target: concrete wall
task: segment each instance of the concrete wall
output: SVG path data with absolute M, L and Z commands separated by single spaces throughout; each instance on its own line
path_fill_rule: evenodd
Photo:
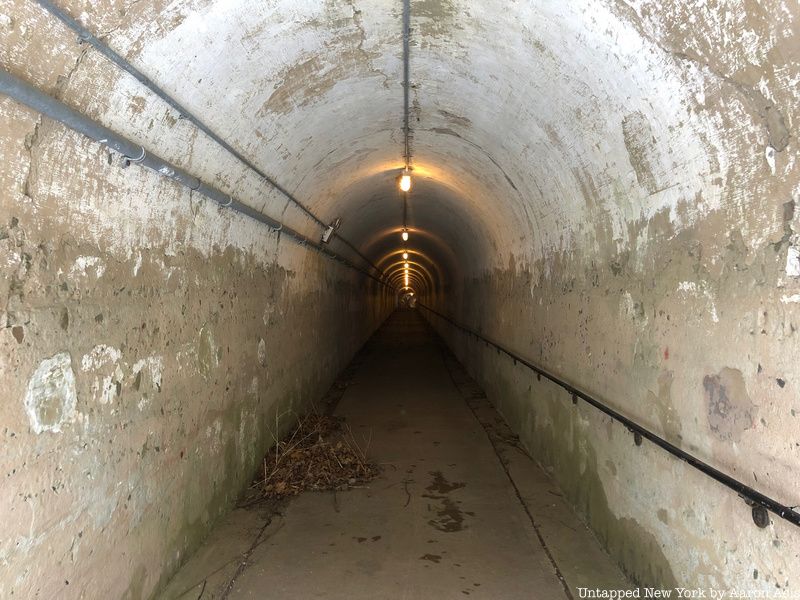
M 759 247 L 745 246 L 720 213 L 694 229 L 682 232 L 662 231 L 663 242 L 628 256 L 554 257 L 552 262 L 499 270 L 469 282 L 472 292 L 454 317 L 578 386 L 670 441 L 751 486 L 790 505 L 800 494 L 795 473 L 800 451 L 797 396 L 797 321 L 793 301 L 797 283 L 786 275 L 787 245 L 766 242 Z M 733 493 L 648 443 L 636 448 L 631 433 L 583 402 L 575 406 L 566 392 L 434 317 L 429 319 L 480 382 L 534 457 L 547 469 L 627 573 L 641 584 L 669 586 L 737 587 L 772 592 L 782 589 L 796 590 L 800 582 L 796 561 L 800 535 L 796 527 L 771 514 L 771 525 L 762 531 L 753 524 L 748 506 Z M 775 201 L 766 211 L 774 215 L 776 236 L 783 226 L 784 205 Z
M 597 27 L 608 15 L 597 2 L 597 16 L 579 27 L 597 49 L 617 43 L 617 51 L 596 53 L 620 68 L 618 78 L 600 64 L 578 79 L 608 79 L 576 99 L 558 94 L 571 72 L 553 72 L 549 108 L 556 113 L 545 148 L 553 169 L 530 172 L 540 187 L 551 186 L 544 203 L 527 203 L 542 215 L 527 233 L 512 225 L 500 253 L 506 263 L 473 270 L 460 281 L 464 294 L 437 305 L 457 320 L 538 363 L 702 459 L 789 505 L 799 504 L 800 488 L 795 472 L 800 456 L 798 303 L 800 295 L 797 243 L 800 172 L 796 161 L 797 85 L 785 85 L 782 73 L 798 74 L 797 36 L 784 37 L 798 15 L 785 5 L 742 2 L 689 10 L 676 3 L 643 3 L 635 10 L 618 1 L 608 31 Z M 800 530 L 776 517 L 763 531 L 753 524 L 748 506 L 735 494 L 648 444 L 635 448 L 631 434 L 587 405 L 573 406 L 568 394 L 431 317 L 459 358 L 474 373 L 535 458 L 545 465 L 615 558 L 634 579 L 643 584 L 800 591 Z M 579 134 L 565 135 L 578 113 L 563 114 L 579 102 L 584 106 L 582 116 L 595 122 Z M 557 60 L 590 61 L 579 41 Z M 532 33 L 550 38 L 564 34 L 555 25 Z M 557 59 L 537 63 L 536 71 L 547 73 Z M 618 57 L 635 48 L 640 57 L 627 56 L 620 67 Z M 636 67 L 652 60 L 650 76 Z M 514 192 L 497 203 L 515 205 Z M 570 225 L 575 214 L 584 214 L 582 223 Z M 675 89 L 663 95 L 674 75 Z M 642 78 L 629 88 L 626 78 Z
M 141 0 L 135 3 L 64 1 L 61 5 L 210 123 L 328 221 L 342 217 L 342 232 L 381 265 L 393 264 L 405 248 L 425 272 L 419 295 L 462 321 L 563 376 L 701 457 L 788 504 L 798 504 L 800 489 L 791 469 L 798 461 L 796 312 L 800 293 L 800 262 L 795 205 L 800 199 L 796 130 L 800 74 L 796 6 L 785 0 L 730 0 L 700 3 L 665 0 L 486 1 L 412 0 L 411 68 L 414 186 L 408 202 L 409 244 L 399 243 L 403 211 L 395 180 L 403 165 L 401 4 L 384 0 L 250 2 L 245 0 Z M 257 375 L 264 415 L 290 398 L 313 397 L 385 313 L 385 302 L 352 276 L 147 174 L 110 164 L 96 147 L 2 99 L 4 241 L 7 247 L 2 369 L 16 369 L 9 398 L 10 477 L 32 478 L 5 488 L 18 532 L 3 541 L 1 556 L 30 581 L 62 585 L 34 568 L 33 552 L 51 549 L 64 564 L 95 549 L 68 519 L 101 488 L 115 507 L 73 518 L 94 525 L 96 556 L 119 556 L 113 537 L 131 527 L 126 511 L 161 505 L 119 491 L 132 485 L 149 499 L 193 493 L 136 483 L 144 440 L 151 466 L 181 455 L 181 439 L 234 431 L 245 419 L 236 411 Z M 650 447 L 633 448 L 629 434 L 497 356 L 450 336 L 454 349 L 480 379 L 536 457 L 551 468 L 564 489 L 629 572 L 642 582 L 797 589 L 799 534 L 783 522 L 757 531 L 740 499 Z M 11 71 L 311 236 L 319 233 L 296 209 L 54 20 L 28 0 L 0 0 L 0 63 Z M 159 565 L 199 529 L 173 522 L 160 554 L 146 545 L 147 577 L 120 575 L 120 587 L 143 581 L 139 596 L 154 590 Z M 50 408 L 25 401 L 28 383 L 44 361 L 67 396 L 76 398 Z M 81 498 L 42 506 L 24 497 L 54 492 L 61 467 L 85 484 L 58 493 Z M 114 455 L 100 443 L 127 448 L 125 477 L 90 469 L 86 462 Z M 205 523 L 225 501 L 206 480 L 207 500 L 175 516 Z M 127 425 L 142 403 L 168 429 Z M 196 410 L 179 418 L 177 406 L 191 401 Z M 259 361 L 259 339 L 265 339 L 265 367 Z M 33 468 L 32 456 L 55 466 Z
M 124 169 L 98 145 L 2 97 L 0 104 L 0 376 L 2 383 L 0 462 L 3 484 L 0 493 L 0 598 L 148 598 L 189 555 L 219 516 L 229 510 L 275 437 L 324 392 L 331 381 L 393 307 L 394 300 L 358 273 L 314 253 L 244 217 L 224 211 L 151 172 L 132 166 Z M 88 62 L 78 69 L 80 83 L 70 82 L 61 67 L 77 60 L 42 47 L 34 60 L 4 56 L 4 65 L 71 104 L 87 106 L 92 116 L 121 126 L 131 136 L 276 217 L 283 208 L 257 180 L 231 168 L 230 159 L 157 104 L 102 94 L 104 72 Z M 21 44 L 31 33 L 21 3 L 5 25 Z M 283 215 L 308 232 L 316 230 L 289 211 Z M 65 33 L 50 42 L 71 44 Z

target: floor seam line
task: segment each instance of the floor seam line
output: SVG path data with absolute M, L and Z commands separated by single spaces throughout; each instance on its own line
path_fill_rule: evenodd
M 445 368 L 454 386 L 485 434 L 499 463 L 512 487 L 516 497 L 527 516 L 543 550 L 555 571 L 556 576 L 561 584 L 565 594 L 569 600 L 575 599 L 555 559 L 547 545 L 533 516 L 522 497 L 521 493 L 505 463 L 500 456 L 498 449 L 489 432 L 478 417 L 477 413 L 468 400 L 455 380 L 446 359 L 447 348 L 440 343 L 440 354 Z
M 249 560 L 252 554 L 261 544 L 267 540 L 271 536 L 262 537 L 267 529 L 272 523 L 274 516 L 281 514 L 275 513 L 270 515 L 265 523 L 260 529 L 253 542 L 246 552 L 241 555 L 241 562 L 232 576 L 219 600 L 226 600 L 229 596 L 238 577 L 246 570 L 249 565 Z M 198 600 L 203 596 L 201 592 L 201 596 Z

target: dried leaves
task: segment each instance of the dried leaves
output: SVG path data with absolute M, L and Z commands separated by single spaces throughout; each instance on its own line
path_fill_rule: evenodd
M 259 487 L 267 497 L 276 498 L 294 495 L 306 490 L 341 490 L 370 481 L 379 472 L 375 465 L 367 461 L 366 456 L 357 443 L 352 432 L 341 417 L 325 416 L 311 413 L 302 418 L 290 436 L 276 445 L 264 459 L 263 468 L 263 478 L 255 482 L 254 487 Z

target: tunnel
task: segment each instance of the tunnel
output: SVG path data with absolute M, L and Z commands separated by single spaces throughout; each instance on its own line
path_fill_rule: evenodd
M 0 331 L 1 419 L 0 599 L 284 598 L 800 598 L 800 377 L 798 337 L 800 294 L 800 165 L 796 132 L 800 99 L 800 7 L 794 0 L 268 0 L 0 0 Z M 337 420 L 376 470 L 371 479 L 326 491 L 305 491 L 278 504 L 242 502 L 274 454 L 313 410 Z

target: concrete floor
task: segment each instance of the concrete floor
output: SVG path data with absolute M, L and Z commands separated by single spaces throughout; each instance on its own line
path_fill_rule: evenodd
M 585 527 L 567 507 L 555 485 L 517 445 L 515 438 L 481 391 L 415 311 L 397 311 L 364 349 L 335 413 L 344 416 L 372 459 L 382 465 L 382 475 L 364 488 L 338 493 L 304 493 L 275 512 L 262 507 L 236 510 L 216 528 L 207 542 L 174 578 L 161 597 L 166 599 L 335 598 L 533 598 L 552 599 L 578 597 L 577 587 L 625 588 L 631 587 Z

